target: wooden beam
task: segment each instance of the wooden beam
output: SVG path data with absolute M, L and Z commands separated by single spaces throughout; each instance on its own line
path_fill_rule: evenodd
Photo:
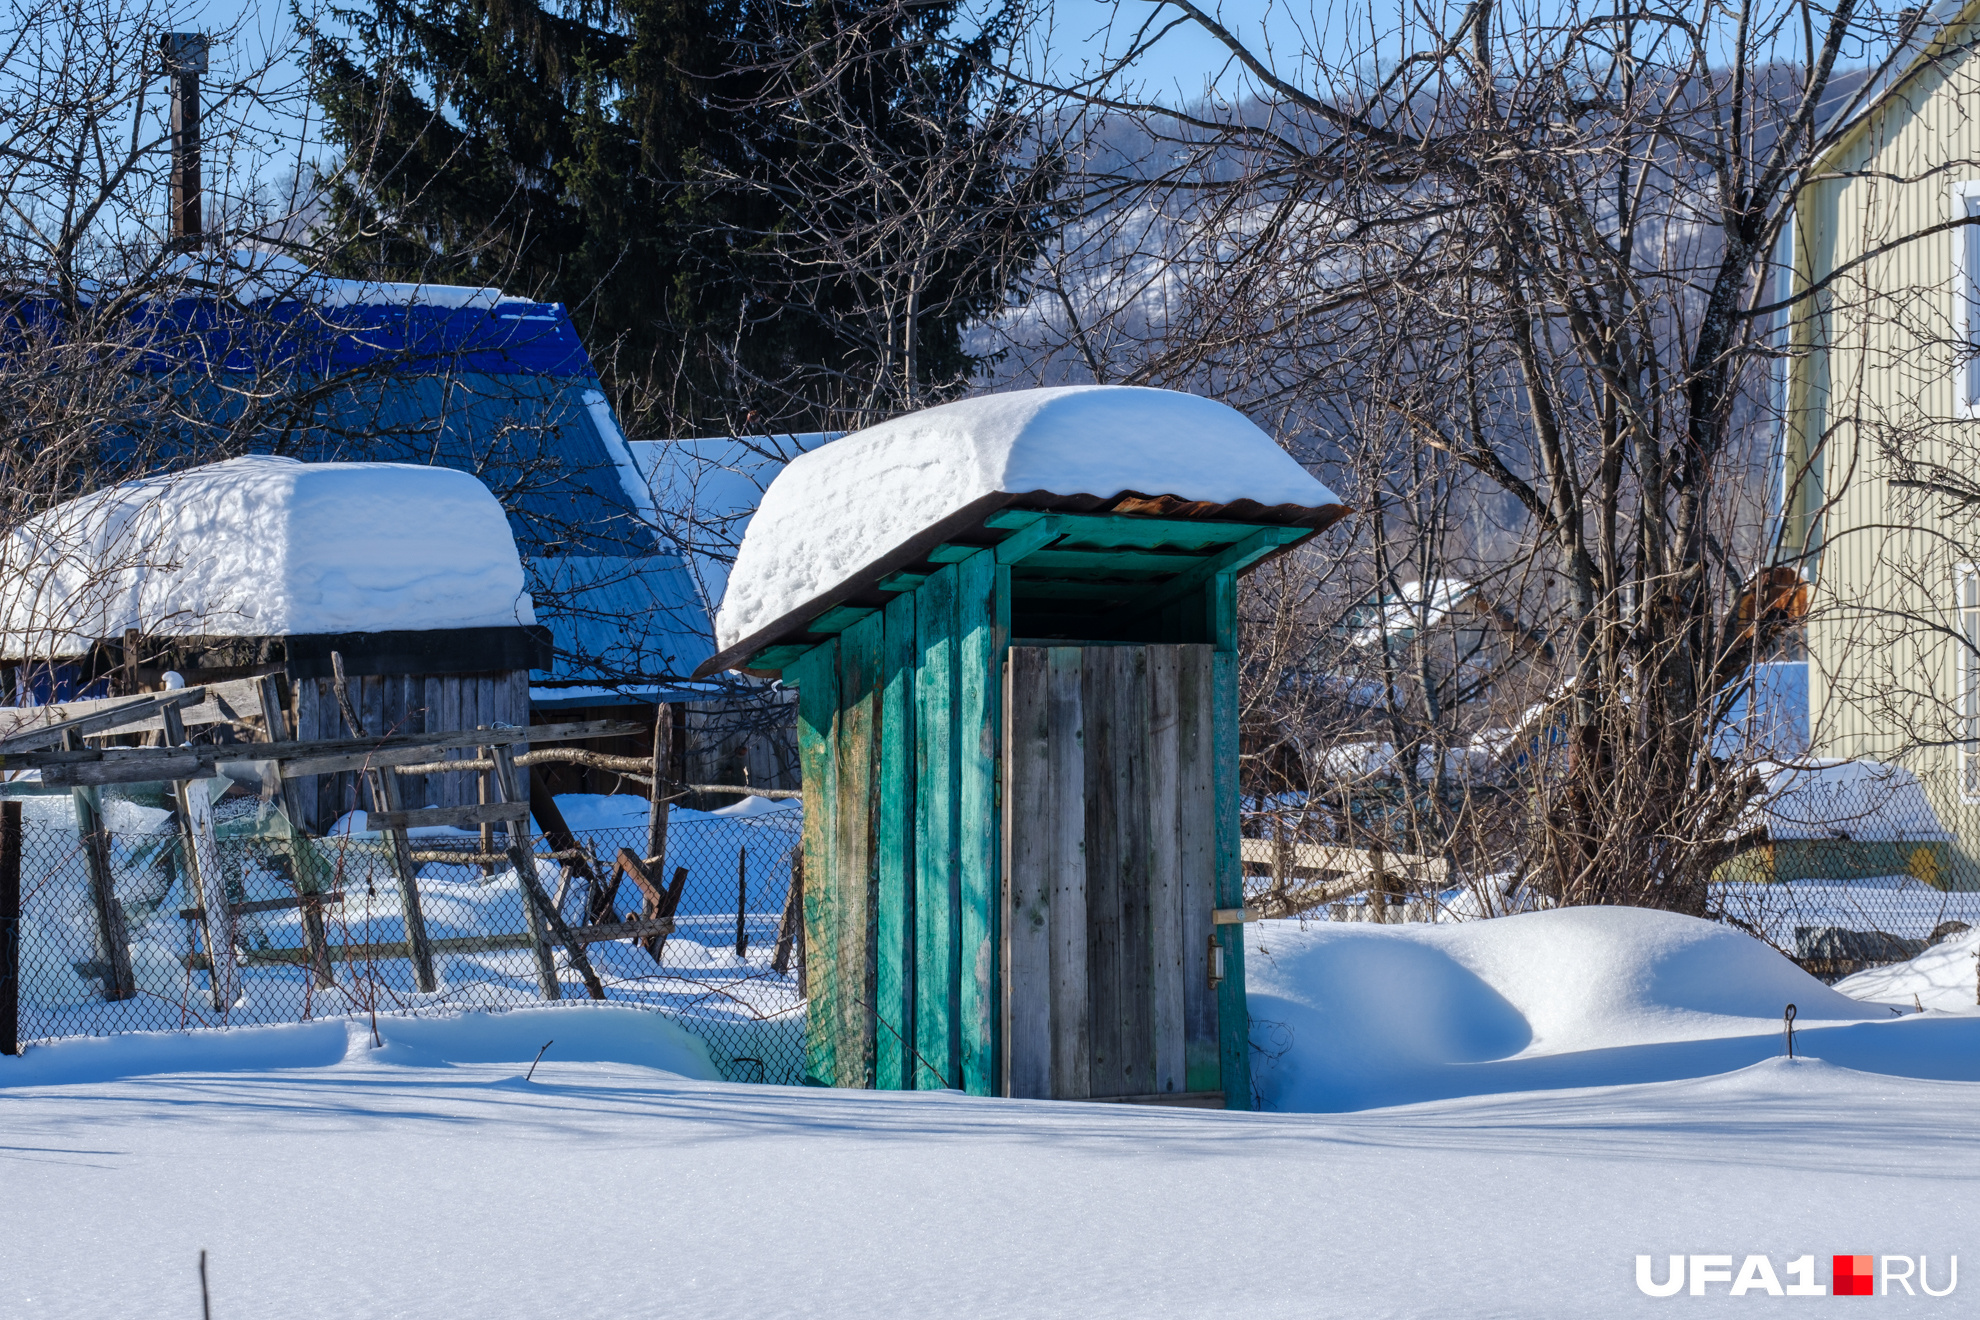
M 85 704 L 104 708 L 66 716 L 57 721 L 12 734 L 0 742 L 0 753 L 23 752 L 60 746 L 71 732 L 79 737 L 120 730 L 139 721 L 159 718 L 163 708 L 201 703 L 206 699 L 206 688 L 187 688 L 134 699 L 121 698 L 98 702 L 26 708 L 31 711 L 63 712 Z M 22 728 L 27 721 L 13 720 L 14 728 Z
M 280 760 L 270 762 L 281 809 L 291 828 L 287 846 L 293 880 L 301 895 L 312 895 L 322 890 L 326 878 L 318 871 L 318 857 L 312 848 L 301 840 L 305 830 L 305 816 L 299 788 Z M 272 743 L 290 742 L 290 731 L 276 676 L 270 673 L 253 680 L 263 723 L 264 741 Z M 329 945 L 320 903 L 303 905 L 304 946 L 313 953 L 317 987 L 326 989 L 335 983 L 327 952 Z
M 381 831 L 440 826 L 471 828 L 486 824 L 521 821 L 529 817 L 528 803 L 499 803 L 468 804 L 460 807 L 378 811 L 367 814 L 366 824 L 368 829 Z
M 349 739 L 155 748 L 83 748 L 0 754 L 0 771 L 41 770 L 44 783 L 68 786 L 158 782 L 209 776 L 216 765 L 247 760 L 280 760 L 289 775 L 303 775 L 367 770 L 388 765 L 409 765 L 428 760 L 434 751 L 483 745 L 572 740 L 633 735 L 642 727 L 626 721 L 587 721 L 575 723 L 483 730 L 466 730 L 366 739 Z
M 274 899 L 249 901 L 230 905 L 230 911 L 236 916 L 297 909 L 328 904 L 342 904 L 345 896 L 341 890 L 336 892 L 286 896 Z M 203 905 L 179 909 L 180 919 L 204 922 L 208 911 Z
M 1203 586 L 1218 574 L 1240 572 L 1285 545 L 1310 535 L 1309 530 L 1296 528 L 1264 528 L 1225 550 L 1206 558 L 1168 582 L 1100 620 L 1096 630 L 1104 632 L 1120 626 L 1178 599 Z
M 1013 565 L 1049 545 L 1063 535 L 1059 518 L 1049 515 L 1040 518 L 1028 526 L 1018 531 L 995 547 L 995 563 L 1002 565 Z
M 874 607 L 852 606 L 841 606 L 827 611 L 808 626 L 808 631 L 817 634 L 828 634 L 842 632 L 853 624 L 875 613 Z
M 97 936 L 105 967 L 104 990 L 106 1000 L 118 1001 L 135 997 L 137 993 L 130 956 L 126 918 L 121 903 L 115 893 L 107 833 L 102 826 L 97 794 L 93 789 L 80 787 L 71 790 L 79 838 L 85 858 L 97 928 Z M 72 726 L 62 735 L 69 748 L 80 747 L 80 733 Z
M 620 922 L 568 928 L 568 935 L 550 935 L 547 942 L 561 946 L 568 942 L 583 945 L 627 939 L 640 940 L 663 937 L 675 929 L 674 921 L 640 916 Z M 534 938 L 526 933 L 501 934 L 435 938 L 430 943 L 436 954 L 447 955 L 514 951 L 529 948 Z M 359 962 L 397 959 L 405 956 L 404 944 L 398 942 L 334 945 L 330 956 L 337 962 Z M 249 966 L 306 966 L 308 951 L 297 949 L 263 949 L 246 951 L 242 959 Z M 194 970 L 206 970 L 208 960 L 201 954 L 182 960 Z
M 417 881 L 418 867 L 411 855 L 409 840 L 402 828 L 387 828 L 383 832 L 387 840 L 402 903 L 402 918 L 405 931 L 404 949 L 414 968 L 416 986 L 421 993 L 432 993 L 437 987 L 433 949 L 426 930 Z M 401 801 L 396 769 L 386 766 L 369 771 L 373 810 L 382 816 L 407 816 Z
M 510 828 L 506 833 L 509 854 L 522 890 L 527 913 L 533 913 L 532 927 L 540 950 L 553 941 L 568 944 L 571 965 L 579 974 L 591 999 L 605 999 L 602 984 L 584 952 L 582 943 L 571 940 L 570 928 L 542 888 L 536 873 L 527 828 Z M 506 802 L 522 802 L 509 745 L 490 745 L 486 754 L 494 760 L 493 785 L 499 798 Z M 546 999 L 560 997 L 553 963 L 549 966 Z
M 1198 550 L 1241 542 L 1261 529 L 1255 524 L 1159 519 L 1117 515 L 1058 514 L 1066 549 L 1115 548 Z M 1312 534 L 1312 528 L 1271 528 L 1266 530 L 1290 532 L 1295 540 Z

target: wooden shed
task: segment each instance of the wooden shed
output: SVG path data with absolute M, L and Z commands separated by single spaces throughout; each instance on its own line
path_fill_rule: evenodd
M 820 1084 L 903 1089 L 957 1088 L 974 1094 L 1250 1107 L 1238 823 L 1237 576 L 1339 519 L 1343 506 L 1248 420 L 1222 405 L 1160 390 L 1089 387 L 1030 391 L 947 405 L 856 433 L 794 461 L 768 491 L 732 573 L 710 665 L 778 675 L 797 690 L 803 770 L 808 1077 Z
M 168 670 L 195 688 L 275 675 L 283 705 L 274 729 L 257 699 L 235 714 L 260 718 L 268 735 L 307 741 L 350 737 L 334 689 L 332 655 L 342 660 L 350 704 L 367 734 L 375 737 L 529 725 L 529 672 L 552 664 L 550 632 L 537 624 L 509 520 L 489 489 L 469 474 L 444 468 L 391 464 L 320 463 L 253 455 L 113 487 L 53 508 L 12 532 L 7 549 L 17 570 L 0 591 L 0 654 L 8 705 L 37 708 L 32 723 L 63 717 L 76 698 L 125 696 L 160 691 Z M 296 780 L 297 827 L 318 834 L 365 800 L 355 770 Z M 437 774 L 403 777 L 402 790 L 412 806 L 462 807 L 478 801 L 479 775 Z M 19 716 L 0 725 L 27 727 Z

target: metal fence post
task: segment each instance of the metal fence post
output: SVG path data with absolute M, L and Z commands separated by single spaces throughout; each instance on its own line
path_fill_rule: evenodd
M 0 1055 L 19 1055 L 19 1020 L 22 806 L 18 800 L 0 802 Z

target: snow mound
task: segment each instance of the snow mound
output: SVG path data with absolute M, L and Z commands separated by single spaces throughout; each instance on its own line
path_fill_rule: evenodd
M 437 1068 L 463 1064 L 510 1063 L 526 1067 L 546 1041 L 553 1042 L 543 1056 L 561 1063 L 604 1063 L 637 1066 L 699 1080 L 720 1080 L 705 1045 L 674 1021 L 655 1013 L 623 1005 L 576 1004 L 428 1018 L 380 1016 L 375 1046 L 369 1022 L 328 1019 L 304 1023 L 184 1032 L 152 1032 L 66 1040 L 32 1046 L 17 1058 L 0 1057 L 0 1088 L 101 1082 L 151 1075 L 384 1065 Z
M 1797 1005 L 1797 1036 L 1819 1037 L 1822 1027 L 1893 1020 L 1889 1008 L 1860 1002 L 1821 984 L 1769 947 L 1730 927 L 1675 914 L 1640 909 L 1582 907 L 1455 924 L 1263 923 L 1247 927 L 1247 977 L 1258 1083 L 1270 1108 L 1302 1110 L 1353 1109 L 1468 1094 L 1659 1080 L 1729 1071 L 1782 1052 L 1782 1011 Z
M 845 436 L 793 459 L 767 489 L 735 559 L 716 624 L 718 649 L 727 649 L 810 603 L 918 534 L 987 495 L 1037 493 L 1108 498 L 1129 492 L 1220 503 L 1250 500 L 1268 506 L 1323 507 L 1341 502 L 1251 421 L 1225 404 L 1178 392 L 1140 387 L 1078 386 L 1017 391 L 965 400 L 912 413 Z
M 1867 1002 L 1953 1011 L 1976 1009 L 1980 996 L 1980 928 L 1972 928 L 1944 940 L 1907 961 L 1864 970 L 1836 983 L 1836 991 Z
M 426 630 L 531 624 L 536 620 L 507 517 L 491 492 L 470 474 L 439 467 L 372 463 L 305 464 L 285 457 L 250 456 L 109 488 L 59 506 L 28 521 L 8 538 L 6 586 L 0 588 L 0 653 L 9 658 L 75 654 L 130 627 L 155 635 L 271 636 L 359 631 Z

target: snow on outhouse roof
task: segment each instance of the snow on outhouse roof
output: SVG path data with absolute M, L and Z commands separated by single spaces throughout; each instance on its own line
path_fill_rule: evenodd
M 271 636 L 527 625 L 536 621 L 508 518 L 486 486 L 469 474 L 442 467 L 375 463 L 306 463 L 279 457 L 247 456 L 174 474 L 125 483 L 62 504 L 22 524 L 4 543 L 5 573 L 0 575 L 0 655 L 10 658 L 74 655 L 131 627 L 153 636 Z
M 1180 392 L 1139 387 L 1077 386 L 1018 391 L 975 398 L 911 413 L 846 436 L 793 459 L 768 487 L 737 555 L 715 625 L 720 657 L 835 604 L 846 589 L 913 556 L 915 547 L 978 524 L 999 507 L 1099 509 L 1323 526 L 1342 512 L 1340 500 L 1247 418 L 1228 405 Z

